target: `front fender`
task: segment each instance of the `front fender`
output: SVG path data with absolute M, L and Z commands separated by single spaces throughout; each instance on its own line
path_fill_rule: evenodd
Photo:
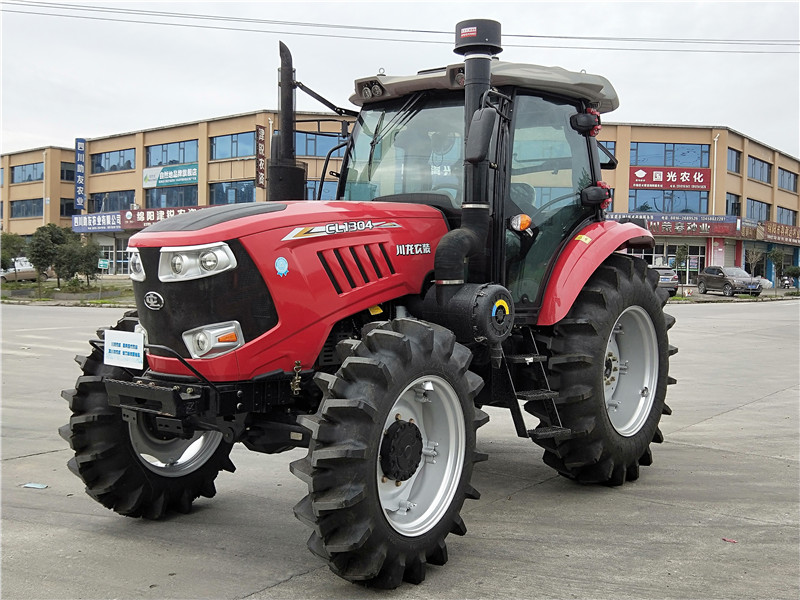
M 569 241 L 558 258 L 547 285 L 537 323 L 539 325 L 552 325 L 565 317 L 583 287 L 589 278 L 605 259 L 617 250 L 631 246 L 654 246 L 653 234 L 633 223 L 623 223 L 609 220 L 591 224 L 583 229 Z

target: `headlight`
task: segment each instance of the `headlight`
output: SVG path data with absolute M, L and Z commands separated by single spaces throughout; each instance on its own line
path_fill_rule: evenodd
M 225 242 L 195 246 L 173 247 L 162 247 L 160 254 L 158 274 L 159 280 L 163 282 L 174 281 L 186 281 L 211 276 L 236 268 L 237 262 L 229 246 Z
M 227 322 L 205 325 L 182 333 L 183 340 L 193 359 L 207 359 L 217 357 L 237 349 L 245 343 L 241 327 L 238 321 Z
M 145 281 L 145 273 L 138 250 L 134 248 L 129 248 L 128 251 L 129 274 L 131 279 L 137 281 Z

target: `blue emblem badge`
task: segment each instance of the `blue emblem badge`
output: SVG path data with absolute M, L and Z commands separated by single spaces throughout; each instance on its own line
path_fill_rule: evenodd
M 289 268 L 288 261 L 283 257 L 278 257 L 275 262 L 275 266 L 277 273 L 280 277 L 286 276 L 289 272 Z

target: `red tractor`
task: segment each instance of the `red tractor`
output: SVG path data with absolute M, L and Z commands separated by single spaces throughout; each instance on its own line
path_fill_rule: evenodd
M 304 196 L 302 169 L 295 164 L 290 134 L 273 141 L 269 202 L 209 208 L 154 224 L 130 239 L 129 260 L 138 310 L 101 333 L 90 355 L 77 359 L 83 371 L 74 389 L 63 391 L 73 415 L 60 432 L 76 453 L 68 464 L 95 500 L 123 515 L 156 519 L 171 510 L 188 512 L 197 496 L 213 497 L 218 471 L 235 469 L 228 456 L 235 442 L 265 454 L 306 447 L 309 454 L 289 467 L 309 488 L 293 512 L 313 530 L 307 545 L 342 578 L 388 588 L 425 579 L 426 565 L 447 562 L 446 536 L 467 531 L 459 513 L 465 500 L 480 497 L 470 483 L 474 464 L 487 457 L 476 450 L 476 430 L 489 420 L 482 405 L 508 408 L 518 435 L 544 447 L 544 463 L 577 482 L 616 485 L 638 478 L 640 466 L 652 464 L 650 442 L 662 442 L 659 419 L 670 412 L 666 404 L 672 318 L 662 312 L 668 294 L 658 289 L 658 274 L 624 249 L 653 245 L 652 234 L 635 224 L 604 219 L 611 192 L 599 177 L 616 162 L 596 140 L 601 114 L 617 107 L 618 97 L 606 78 L 555 68 L 500 62 L 500 24 L 477 19 L 457 24 L 455 49 L 464 61 L 404 78 L 381 75 L 358 80 L 351 101 L 361 107 L 345 148 L 336 201 L 291 201 Z M 282 76 L 282 129 L 293 131 L 292 94 L 298 86 L 285 55 Z

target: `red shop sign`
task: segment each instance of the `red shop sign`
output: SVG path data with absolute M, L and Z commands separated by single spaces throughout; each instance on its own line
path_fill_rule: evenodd
M 710 190 L 711 170 L 707 168 L 673 167 L 655 167 L 634 166 L 630 168 L 630 189 L 686 190 Z

